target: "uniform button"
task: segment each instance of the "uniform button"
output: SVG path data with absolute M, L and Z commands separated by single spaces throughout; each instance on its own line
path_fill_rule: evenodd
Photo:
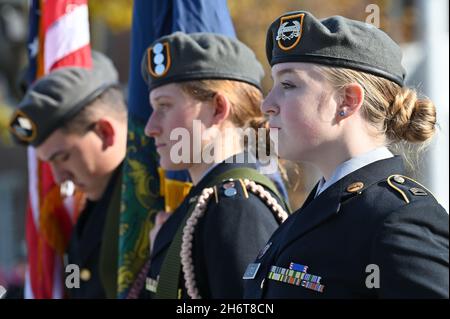
M 347 192 L 352 193 L 358 192 L 360 190 L 364 187 L 364 183 L 362 182 L 356 182 L 351 184 L 346 188 Z
M 265 278 L 261 281 L 260 288 L 263 289 L 264 288 Z
M 394 179 L 394 181 L 400 184 L 402 184 L 406 181 L 405 180 L 402 176 L 396 175 L 395 175 L 393 179 Z
M 81 270 L 80 274 L 80 278 L 84 281 L 89 281 L 91 277 L 91 273 L 89 269 L 84 268 L 84 269 Z

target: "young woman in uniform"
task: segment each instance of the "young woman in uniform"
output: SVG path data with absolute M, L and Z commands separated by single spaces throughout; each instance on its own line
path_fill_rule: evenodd
M 405 71 L 401 64 L 401 49 L 388 35 L 371 25 L 337 16 L 319 20 L 307 12 L 299 11 L 287 13 L 275 20 L 268 30 L 266 49 L 268 60 L 272 67 L 273 87 L 263 103 L 262 110 L 268 115 L 271 129 L 278 129 L 280 158 L 308 162 L 318 167 L 323 176 L 300 209 L 289 217 L 274 234 L 256 260 L 249 265 L 245 288 L 245 298 L 448 298 L 449 266 L 448 257 L 449 215 L 425 187 L 406 175 L 402 156 L 394 156 L 388 148 L 395 143 L 427 143 L 435 133 L 436 111 L 432 102 L 404 85 Z
M 258 166 L 249 156 L 250 152 L 239 143 L 234 143 L 239 137 L 238 128 L 249 128 L 254 133 L 265 121 L 260 109 L 262 98 L 260 83 L 263 73 L 262 67 L 249 48 L 237 40 L 218 35 L 204 33 L 188 34 L 178 32 L 158 40 L 149 47 L 143 59 L 143 73 L 150 90 L 149 98 L 153 111 L 145 130 L 146 134 L 154 139 L 160 158 L 160 167 L 170 170 L 188 169 L 194 185 L 179 208 L 170 215 L 157 234 L 152 250 L 146 288 L 149 297 L 164 298 L 241 298 L 243 294 L 242 276 L 247 265 L 264 245 L 278 225 L 287 217 L 285 205 L 273 183 L 257 170 Z

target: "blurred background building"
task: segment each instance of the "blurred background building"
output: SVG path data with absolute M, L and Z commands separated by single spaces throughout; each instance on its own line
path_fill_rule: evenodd
M 271 85 L 270 70 L 265 57 L 265 40 L 267 27 L 277 17 L 286 11 L 297 10 L 308 10 L 318 17 L 340 15 L 377 24 L 404 48 L 404 63 L 409 74 L 407 82 L 434 101 L 437 105 L 439 130 L 436 139 L 420 157 L 415 149 L 408 149 L 412 164 L 411 175 L 419 179 L 434 192 L 437 198 L 448 211 L 449 207 L 449 31 L 449 5 L 447 0 L 289 0 L 227 0 L 238 37 L 253 48 L 266 69 L 264 88 L 266 94 Z M 24 220 L 27 198 L 27 162 L 26 149 L 12 144 L 7 129 L 8 119 L 23 94 L 20 83 L 22 71 L 27 63 L 26 43 L 28 30 L 28 0 L 0 0 L 0 285 L 20 285 L 23 278 L 23 267 L 26 254 L 24 240 Z M 89 0 L 92 47 L 107 54 L 112 58 L 119 70 L 121 82 L 126 86 L 128 74 L 130 33 L 133 0 Z M 292 208 L 298 208 L 319 177 L 317 172 L 311 167 L 285 161 L 289 179 L 288 184 Z

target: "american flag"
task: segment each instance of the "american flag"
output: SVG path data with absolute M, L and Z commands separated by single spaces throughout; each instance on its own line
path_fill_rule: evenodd
M 60 190 L 60 186 L 55 183 L 49 165 L 38 160 L 34 148 L 28 147 L 29 188 L 29 202 L 26 221 L 26 238 L 28 254 L 28 267 L 25 286 L 25 298 L 47 299 L 64 297 L 64 280 L 63 255 L 79 210 L 79 198 L 75 197 L 63 199 Z M 28 80 L 30 84 L 35 80 L 59 67 L 74 66 L 90 68 L 92 64 L 91 56 L 87 0 L 31 0 L 30 4 L 29 61 Z

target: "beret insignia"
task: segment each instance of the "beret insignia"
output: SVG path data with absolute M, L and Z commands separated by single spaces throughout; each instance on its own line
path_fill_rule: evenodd
M 155 77 L 162 77 L 167 73 L 170 68 L 171 64 L 171 59 L 169 47 L 169 42 L 162 43 L 158 42 L 154 46 L 147 48 L 147 64 L 148 70 L 151 75 Z
M 10 129 L 13 134 L 20 140 L 28 143 L 34 140 L 36 136 L 36 126 L 34 122 L 24 113 L 20 111 L 16 111 L 10 123 Z
M 283 17 L 280 20 L 280 25 L 278 29 L 276 39 L 279 47 L 283 50 L 290 50 L 297 46 L 301 38 L 303 25 L 304 13 L 299 13 L 301 14 L 296 14 Z

